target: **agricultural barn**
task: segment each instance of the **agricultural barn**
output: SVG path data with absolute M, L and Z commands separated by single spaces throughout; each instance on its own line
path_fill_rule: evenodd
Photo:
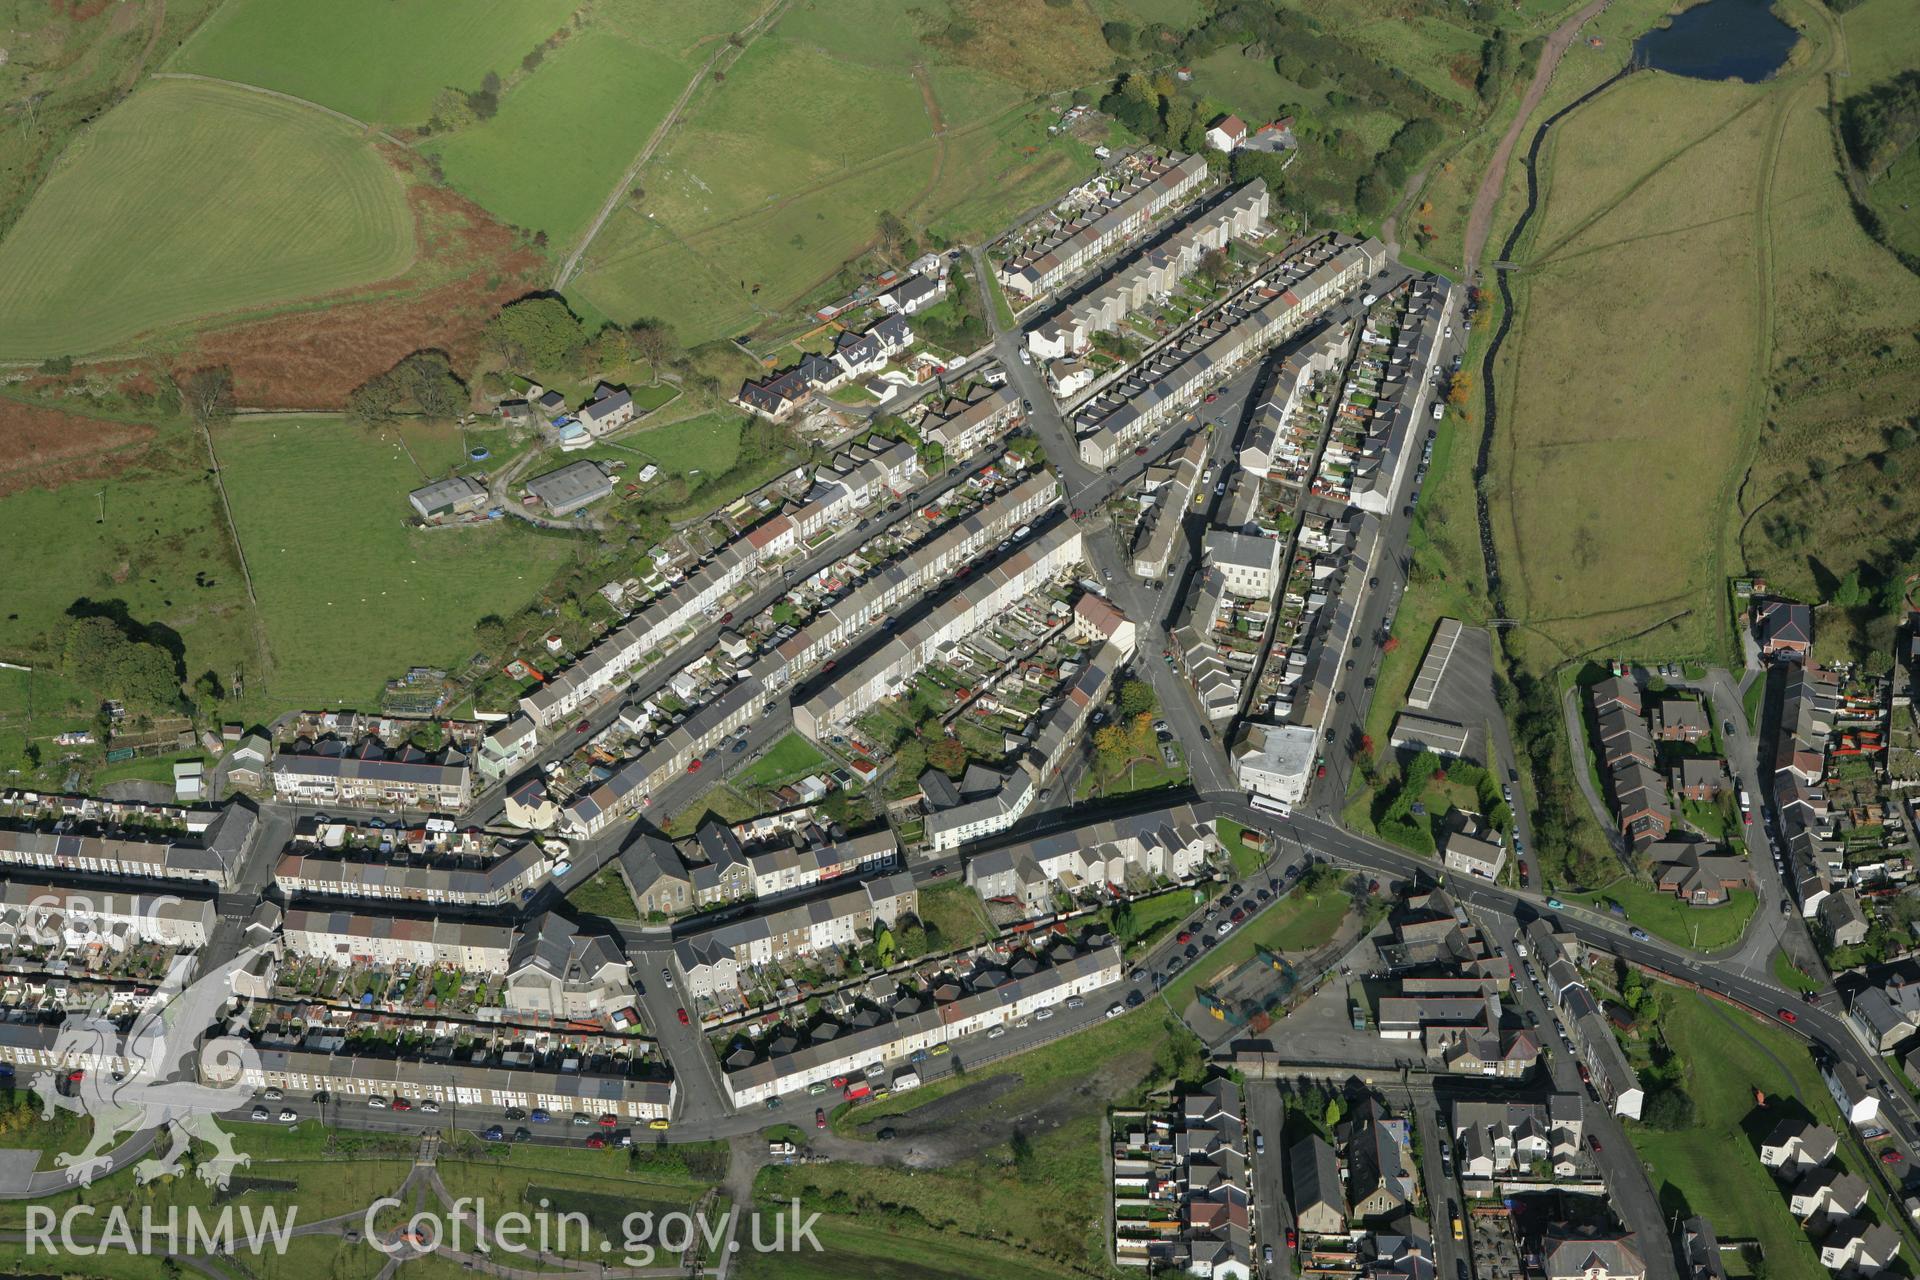
M 432 519 L 440 516 L 465 514 L 476 510 L 485 505 L 488 496 L 485 488 L 472 479 L 465 477 L 450 477 L 427 485 L 410 493 L 409 502 L 422 519 Z
M 565 516 L 611 494 L 613 487 L 611 477 L 598 464 L 591 461 L 580 461 L 529 480 L 526 485 L 527 494 L 539 500 L 550 516 Z

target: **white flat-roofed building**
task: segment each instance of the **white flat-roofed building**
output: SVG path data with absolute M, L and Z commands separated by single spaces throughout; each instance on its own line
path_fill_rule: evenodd
M 1245 727 L 1243 735 L 1231 750 L 1236 778 L 1241 788 L 1253 794 L 1288 804 L 1297 804 L 1302 798 L 1314 774 L 1317 745 L 1316 735 L 1311 728 L 1300 725 L 1278 725 L 1250 722 Z

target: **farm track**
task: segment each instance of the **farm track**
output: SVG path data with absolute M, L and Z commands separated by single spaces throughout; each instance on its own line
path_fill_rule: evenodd
M 1463 280 L 1471 286 L 1483 248 L 1488 238 L 1512 153 L 1532 113 L 1542 101 L 1559 62 L 1581 27 L 1606 8 L 1609 0 L 1592 1 L 1554 30 L 1548 37 L 1533 79 L 1526 90 L 1512 123 L 1494 152 L 1471 207 L 1463 247 Z
M 407 145 L 393 135 L 365 121 L 309 99 L 256 85 L 191 72 L 154 72 L 150 78 L 195 81 L 222 85 L 313 109 L 397 146 Z
M 728 65 L 738 60 L 758 37 L 773 26 L 794 0 L 776 0 L 739 33 L 739 43 L 724 42 L 691 79 L 607 197 L 600 210 L 554 277 L 552 288 L 557 291 L 563 288 L 578 270 L 581 260 L 646 165 L 682 115 L 694 94 L 708 79 L 722 59 L 733 53 Z

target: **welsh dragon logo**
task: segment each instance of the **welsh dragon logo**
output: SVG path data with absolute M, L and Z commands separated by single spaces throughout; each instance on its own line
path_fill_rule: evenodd
M 59 1108 L 91 1119 L 93 1135 L 84 1150 L 55 1157 L 73 1183 L 83 1187 L 114 1168 L 112 1153 L 122 1137 L 164 1130 L 165 1154 L 144 1158 L 134 1168 L 139 1183 L 182 1172 L 182 1159 L 195 1139 L 212 1147 L 215 1154 L 198 1162 L 198 1176 L 213 1187 L 226 1188 L 235 1170 L 249 1163 L 217 1121 L 218 1114 L 247 1104 L 253 1093 L 246 1076 L 260 1067 L 257 1049 L 243 1037 L 217 1033 L 215 1025 L 233 994 L 233 980 L 262 950 L 256 946 L 189 982 L 194 956 L 175 957 L 163 982 L 122 1039 L 113 1021 L 94 1015 L 69 1013 L 54 1043 L 57 1062 L 86 1065 L 74 1081 L 71 1067 L 37 1073 L 32 1082 L 49 1120 Z M 117 1073 L 105 1065 L 117 1060 L 125 1067 Z

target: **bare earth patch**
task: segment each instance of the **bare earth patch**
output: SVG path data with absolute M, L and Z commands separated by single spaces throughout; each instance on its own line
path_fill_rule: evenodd
M 101 478 L 119 473 L 142 455 L 142 447 L 157 434 L 152 426 L 102 420 L 0 399 L 0 497 L 30 487 L 53 489 L 75 481 Z

